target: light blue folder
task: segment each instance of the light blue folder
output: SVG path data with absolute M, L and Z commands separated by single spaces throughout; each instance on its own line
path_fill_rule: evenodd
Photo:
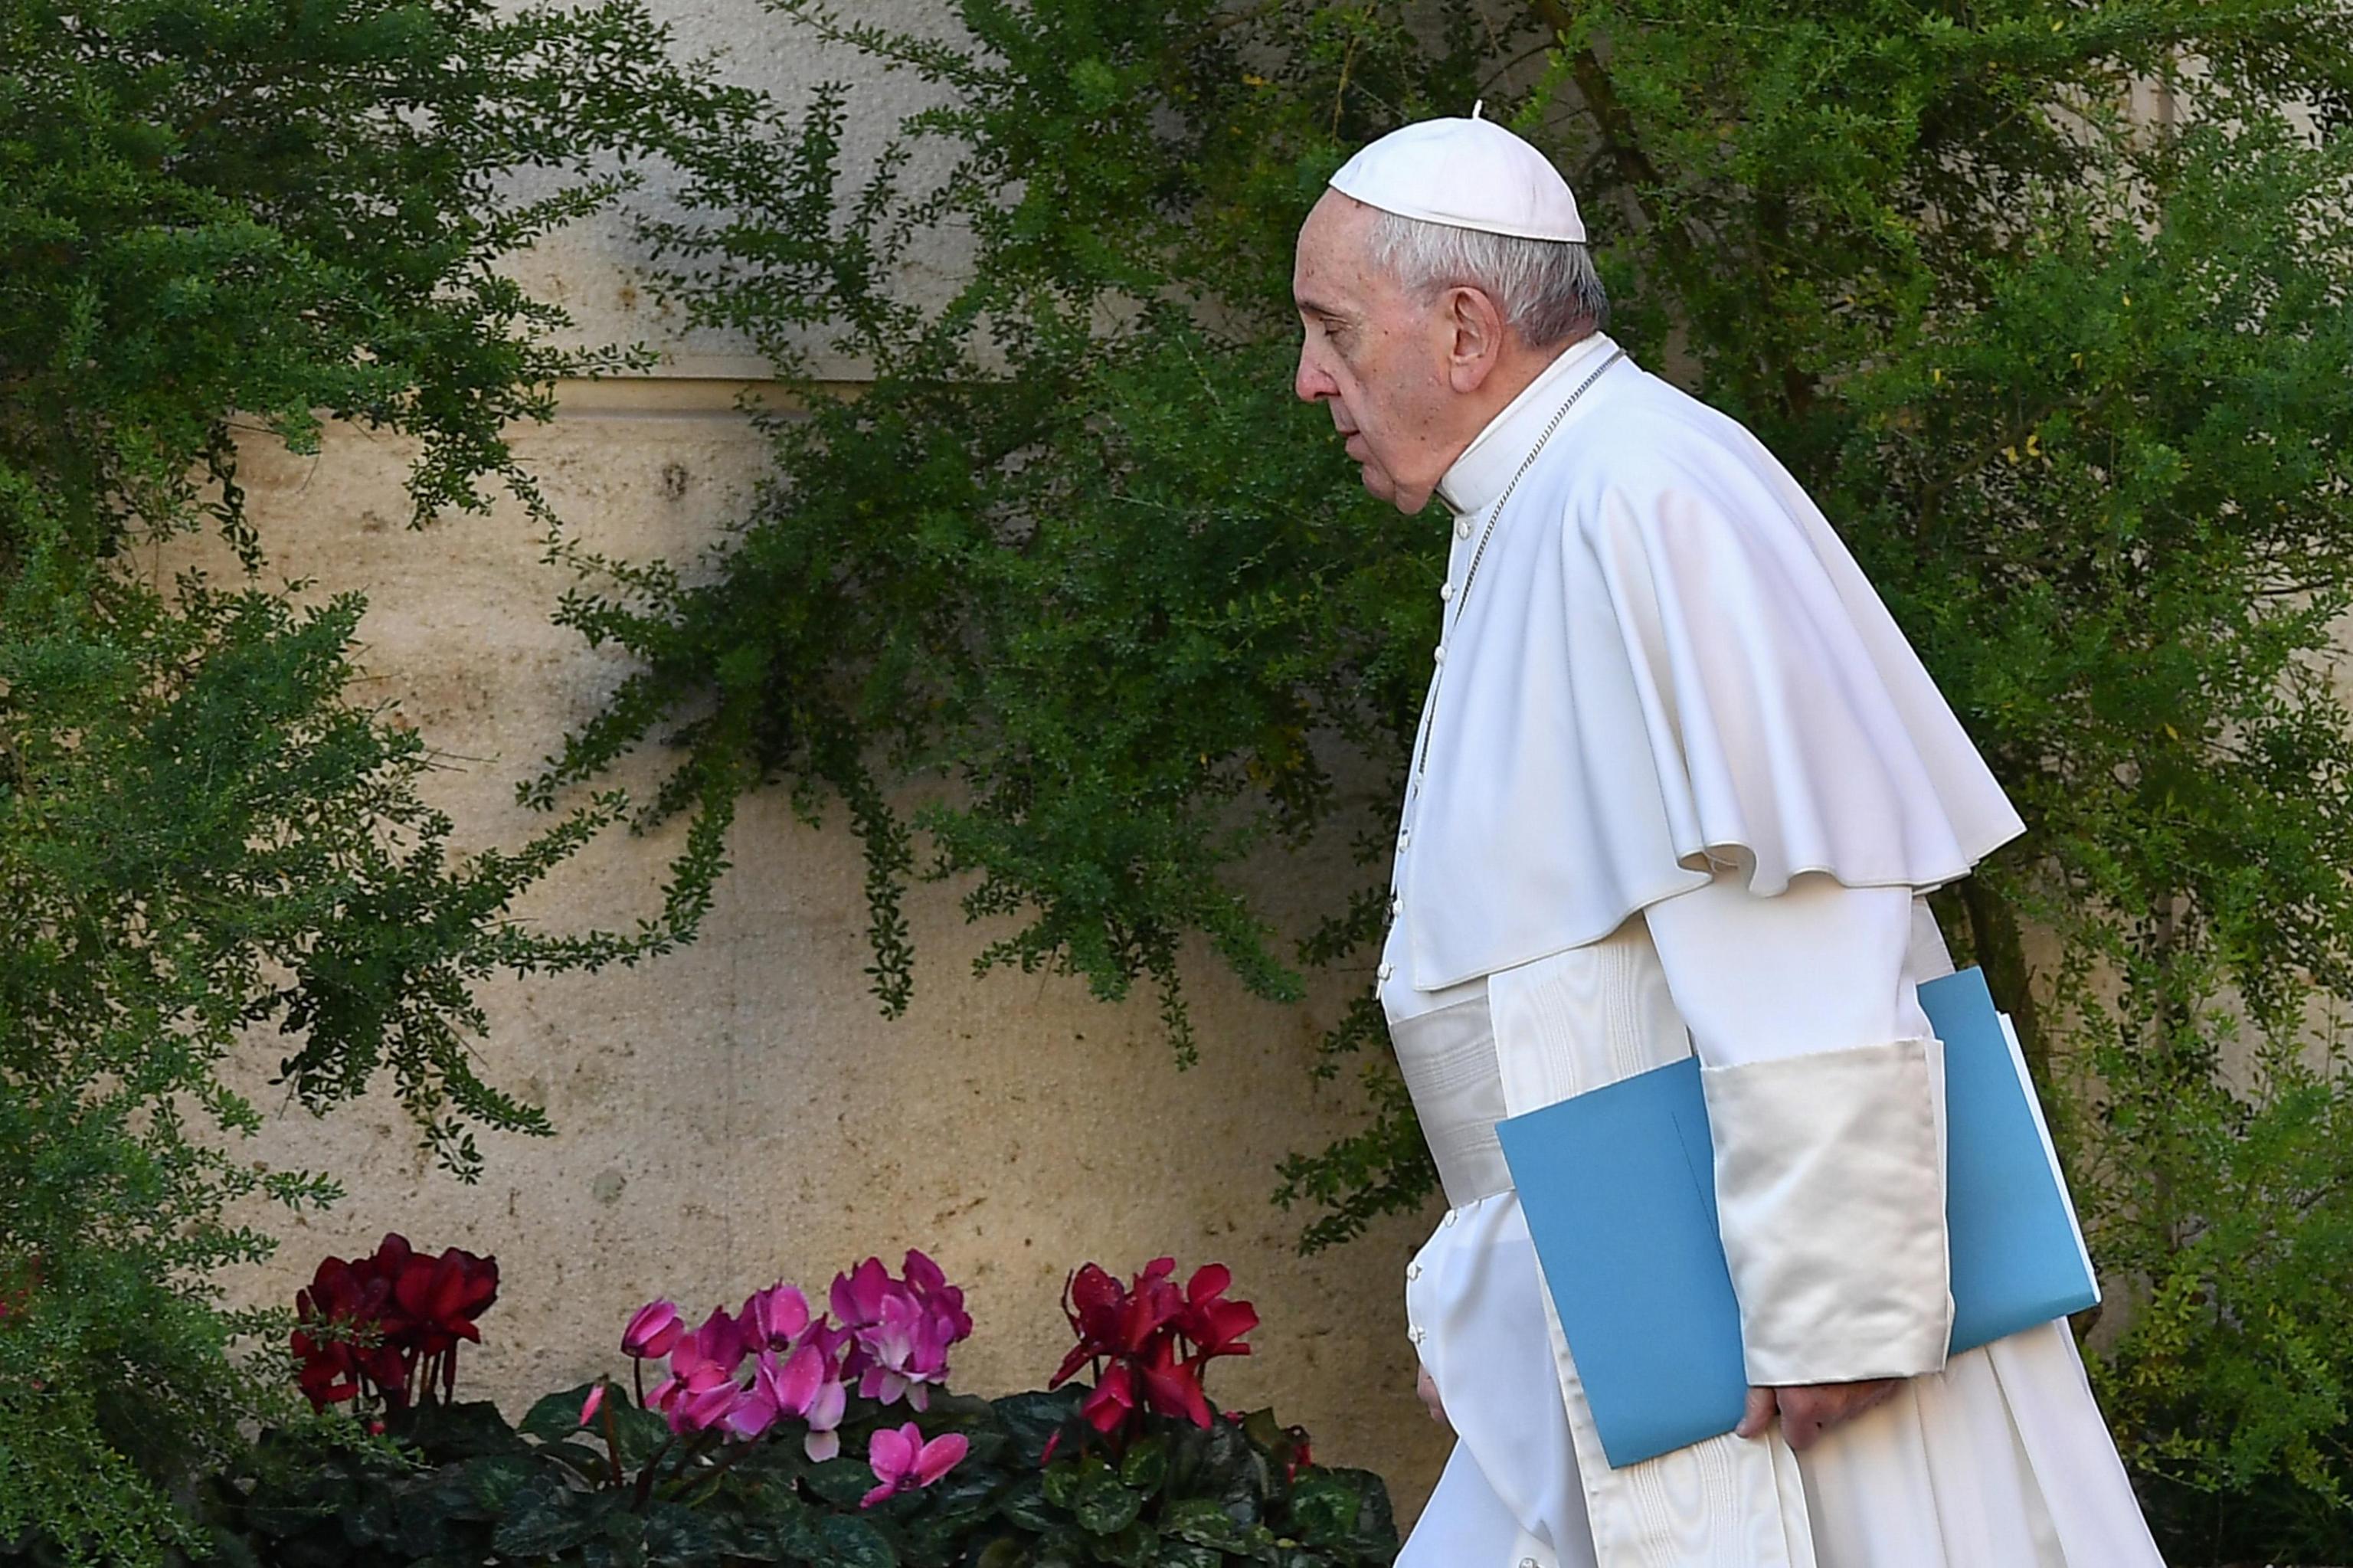
M 1742 1417 L 1746 1390 L 1737 1308 L 1719 1234 L 1710 1138 L 1697 1061 L 1686 1059 L 1497 1123 L 1498 1134 L 1546 1278 L 1611 1467 L 1622 1467 L 1732 1430 Z M 2010 1020 L 1996 1010 L 1980 971 L 1974 967 L 1920 985 L 1918 998 L 1944 1047 L 1947 1130 L 1947 1229 L 1956 1353 L 2097 1303 L 2098 1285 Z

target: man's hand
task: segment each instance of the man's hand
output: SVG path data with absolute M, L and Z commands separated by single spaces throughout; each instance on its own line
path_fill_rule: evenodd
M 1452 1430 L 1444 1411 L 1436 1384 L 1426 1366 L 1418 1368 L 1417 1393 L 1426 1406 L 1432 1419 Z
M 1753 1438 L 1761 1435 L 1778 1413 L 1786 1437 L 1793 1449 L 1801 1451 L 1810 1446 L 1828 1429 L 1883 1404 L 1892 1397 L 1899 1383 L 1894 1380 L 1875 1380 L 1806 1386 L 1751 1388 L 1745 1414 L 1736 1430 L 1738 1436 Z

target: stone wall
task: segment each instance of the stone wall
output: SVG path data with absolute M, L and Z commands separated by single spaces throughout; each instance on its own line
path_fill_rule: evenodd
M 491 984 L 483 1075 L 546 1107 L 556 1138 L 488 1139 L 482 1182 L 466 1188 L 431 1169 L 388 1096 L 317 1121 L 251 1082 L 273 1114 L 259 1156 L 340 1176 L 351 1196 L 323 1217 L 259 1216 L 286 1237 L 278 1259 L 233 1281 L 243 1299 L 289 1301 L 321 1255 L 366 1250 L 385 1230 L 498 1255 L 504 1284 L 465 1383 L 509 1404 L 621 1366 L 617 1339 L 628 1312 L 659 1294 L 698 1314 L 784 1277 L 820 1293 L 837 1268 L 921 1245 L 966 1288 L 977 1331 L 954 1360 L 956 1387 L 988 1394 L 1042 1385 L 1070 1341 L 1057 1302 L 1066 1272 L 1091 1259 L 1125 1276 L 1156 1255 L 1227 1263 L 1262 1318 L 1251 1356 L 1217 1363 L 1208 1392 L 1224 1407 L 1268 1404 L 1312 1431 L 1319 1457 L 1381 1471 L 1407 1523 L 1433 1484 L 1451 1439 L 1422 1413 L 1402 1314 L 1402 1267 L 1439 1206 L 1308 1260 L 1292 1247 L 1304 1217 L 1271 1206 L 1275 1162 L 1358 1124 L 1353 1084 L 1315 1086 L 1305 1070 L 1335 997 L 1293 1010 L 1251 1001 L 1205 954 L 1191 964 L 1203 1061 L 1177 1072 L 1148 1001 L 1105 1007 L 1067 978 L 968 972 L 989 931 L 964 925 L 951 886 L 920 887 L 907 906 L 919 957 L 917 1000 L 904 1018 L 885 1022 L 867 989 L 862 861 L 839 813 L 811 829 L 774 792 L 749 801 L 727 847 L 733 864 L 699 942 L 632 972 Z M 316 459 L 249 439 L 240 458 L 273 572 L 368 595 L 364 659 L 375 686 L 444 758 L 429 790 L 469 847 L 513 846 L 546 821 L 515 804 L 512 787 L 600 704 L 625 669 L 548 620 L 567 575 L 547 564 L 520 508 L 407 530 L 404 442 L 334 426 Z M 689 559 L 736 514 L 765 466 L 764 443 L 734 405 L 771 367 L 728 334 L 683 330 L 640 275 L 626 217 L 607 213 L 507 260 L 505 270 L 575 318 L 570 344 L 647 343 L 662 356 L 652 376 L 565 386 L 554 423 L 514 431 L 519 455 L 583 543 L 621 557 Z M 844 160 L 851 185 L 927 89 L 766 14 L 755 0 L 651 0 L 685 57 L 717 50 L 722 74 L 798 107 L 820 81 L 851 84 Z M 676 833 L 642 840 L 610 834 L 564 873 L 531 913 L 552 929 L 627 924 L 653 909 Z M 942 34 L 955 27 L 947 0 L 857 0 L 856 19 Z M 915 298 L 944 298 L 966 260 L 937 239 L 901 260 Z M 628 204 L 655 217 L 681 215 L 659 172 Z M 905 177 L 917 187 L 945 166 L 946 148 L 918 149 Z M 862 368 L 815 345 L 818 373 L 854 384 Z M 1271 888 L 1305 880 L 1272 867 Z
M 327 1214 L 288 1224 L 278 1260 L 233 1282 L 241 1298 L 288 1301 L 321 1255 L 366 1250 L 385 1229 L 498 1255 L 504 1285 L 465 1383 L 509 1404 L 624 1366 L 616 1343 L 628 1312 L 661 1294 L 699 1313 L 784 1277 L 820 1294 L 837 1268 L 921 1245 L 966 1288 L 977 1331 L 955 1358 L 955 1386 L 986 1394 L 1042 1385 L 1070 1341 L 1057 1302 L 1066 1272 L 1089 1259 L 1125 1275 L 1155 1255 L 1227 1263 L 1263 1318 L 1250 1357 L 1216 1363 L 1208 1390 L 1227 1408 L 1269 1404 L 1314 1434 L 1319 1457 L 1380 1470 L 1409 1520 L 1434 1481 L 1448 1443 L 1417 1402 L 1402 1311 L 1402 1266 L 1437 1212 L 1387 1225 L 1349 1247 L 1302 1260 L 1291 1246 L 1303 1218 L 1271 1205 L 1274 1163 L 1352 1125 L 1352 1086 L 1314 1086 L 1305 1068 L 1333 999 L 1291 1010 L 1250 1000 L 1204 955 L 1192 963 L 1203 1049 L 1198 1068 L 1176 1070 L 1149 1004 L 1102 1005 L 1067 978 L 968 972 L 990 930 L 964 925 L 949 886 L 919 887 L 908 908 L 920 966 L 913 1008 L 886 1022 L 867 990 L 862 860 L 838 812 L 813 830 L 774 792 L 751 800 L 728 845 L 733 865 L 699 942 L 636 970 L 491 984 L 483 1075 L 546 1106 L 559 1135 L 488 1139 L 485 1178 L 468 1188 L 430 1169 L 388 1096 L 318 1121 L 251 1083 L 275 1113 L 258 1155 L 343 1178 L 351 1196 Z M 315 460 L 248 440 L 242 461 L 273 572 L 368 595 L 363 660 L 373 686 L 443 755 L 427 791 L 471 848 L 515 844 L 545 822 L 514 802 L 512 784 L 596 710 L 624 668 L 548 621 L 566 573 L 543 563 L 533 524 L 515 508 L 411 533 L 400 491 L 406 445 L 337 426 Z M 716 533 L 764 468 L 764 443 L 727 405 L 731 384 L 675 379 L 573 388 L 553 425 L 517 431 L 519 455 L 592 548 L 684 559 Z M 543 890 L 529 915 L 550 928 L 624 925 L 652 909 L 676 833 L 637 839 L 611 833 Z

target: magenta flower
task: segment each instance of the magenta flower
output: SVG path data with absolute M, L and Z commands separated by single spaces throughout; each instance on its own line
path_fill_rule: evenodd
M 667 1300 L 657 1300 L 642 1308 L 633 1316 L 625 1330 L 622 1348 L 626 1354 L 640 1360 L 658 1359 L 667 1355 L 683 1332 L 683 1325 L 676 1307 Z
M 946 1329 L 945 1340 L 951 1344 L 971 1336 L 974 1324 L 963 1308 L 964 1294 L 960 1288 L 946 1285 L 944 1275 L 934 1261 L 919 1250 L 910 1249 L 904 1256 L 903 1273 L 908 1287 L 933 1315 L 941 1319 Z
M 785 1360 L 776 1376 L 777 1397 L 786 1409 L 805 1420 L 808 1427 L 804 1450 L 812 1461 L 820 1462 L 839 1456 L 840 1445 L 839 1427 L 846 1413 L 848 1391 L 838 1353 L 850 1341 L 848 1331 L 829 1329 L 820 1321 L 812 1325 L 807 1336 Z
M 723 1421 L 744 1391 L 733 1380 L 747 1349 L 739 1322 L 723 1310 L 716 1309 L 695 1333 L 679 1339 L 670 1349 L 668 1377 L 648 1396 L 648 1403 L 666 1414 L 674 1432 L 701 1431 Z
M 604 1401 L 607 1384 L 600 1380 L 591 1390 L 585 1401 L 580 1413 L 579 1423 L 582 1426 L 586 1426 L 593 1421 Z
M 837 1274 L 828 1295 L 832 1314 L 843 1327 L 853 1330 L 880 1321 L 881 1302 L 893 1283 L 879 1257 L 871 1256 L 848 1274 Z
M 786 1413 L 784 1402 L 778 1396 L 775 1352 L 764 1349 L 758 1353 L 753 1383 L 749 1388 L 740 1390 L 717 1421 L 728 1436 L 747 1440 L 759 1436 Z
M 744 1338 L 751 1347 L 785 1350 L 810 1323 L 811 1312 L 806 1298 L 798 1288 L 780 1282 L 767 1289 L 754 1294 L 746 1302 L 738 1322 Z
M 846 1404 L 839 1379 L 828 1379 L 829 1368 L 816 1344 L 806 1341 L 780 1360 L 773 1350 L 764 1349 L 757 1353 L 753 1381 L 721 1417 L 720 1424 L 731 1436 L 747 1439 L 759 1436 L 781 1418 L 827 1414 L 828 1388 L 832 1388 L 828 1430 L 838 1425 Z
M 883 1297 L 879 1321 L 858 1330 L 858 1342 L 864 1353 L 859 1393 L 887 1404 L 904 1395 L 910 1406 L 920 1412 L 927 1407 L 928 1384 L 944 1382 L 947 1370 L 946 1352 L 949 1324 L 929 1310 L 913 1293 L 902 1288 Z
M 961 1434 L 948 1432 L 925 1443 L 916 1424 L 911 1421 L 895 1429 L 878 1429 L 870 1440 L 869 1461 L 879 1484 L 862 1497 L 860 1508 L 871 1508 L 901 1491 L 920 1489 L 938 1480 L 965 1457 L 969 1441 Z
M 948 1347 L 969 1335 L 973 1321 L 962 1308 L 963 1291 L 948 1285 L 936 1264 L 917 1249 L 905 1254 L 905 1280 L 893 1279 L 877 1257 L 870 1257 L 849 1274 L 836 1276 L 829 1297 L 834 1314 L 854 1338 L 843 1365 L 844 1381 L 856 1379 L 860 1395 L 888 1404 L 904 1396 L 911 1407 L 921 1411 L 928 1405 L 928 1386 L 945 1382 Z

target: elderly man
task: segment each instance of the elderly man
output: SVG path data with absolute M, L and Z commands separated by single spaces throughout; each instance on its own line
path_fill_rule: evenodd
M 1406 1270 L 1406 1310 L 1430 1409 L 1458 1434 L 1451 1459 L 1399 1561 L 1409 1568 L 2135 1568 L 2158 1560 L 2063 1321 L 1949 1358 L 1940 1075 L 1916 984 L 1952 969 L 1923 894 L 1958 877 L 2022 825 L 1850 555 L 1795 482 L 1744 428 L 1641 369 L 1601 331 L 1608 312 L 1571 193 L 1540 153 L 1477 115 L 1401 129 L 1347 164 L 1301 228 L 1293 284 L 1304 334 L 1295 391 L 1327 405 L 1368 490 L 1411 514 L 1438 498 L 1452 522 L 1440 636 L 1404 801 L 1379 995 L 1450 1207 Z M 1753 1393 L 1739 1432 L 1619 1469 L 1607 1464 L 1493 1131 L 1496 1120 L 1696 1053 L 1710 1109 L 1720 1215 Z

